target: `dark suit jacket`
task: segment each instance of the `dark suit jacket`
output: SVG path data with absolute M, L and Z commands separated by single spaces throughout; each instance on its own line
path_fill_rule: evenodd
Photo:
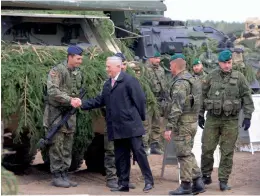
M 128 138 L 144 135 L 145 131 L 142 123 L 145 119 L 145 112 L 146 104 L 145 95 L 137 79 L 122 71 L 119 75 L 117 80 L 112 89 L 111 84 L 111 79 L 107 80 L 104 85 L 101 95 L 100 95 L 95 98 L 86 100 L 82 102 L 81 108 L 84 110 L 89 110 L 95 108 L 106 107 L 106 119 L 108 135 L 109 140 Z

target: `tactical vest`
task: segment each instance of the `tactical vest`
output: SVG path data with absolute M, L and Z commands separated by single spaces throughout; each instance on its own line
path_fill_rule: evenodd
M 149 82 L 152 84 L 150 86 L 152 91 L 155 95 L 156 97 L 160 95 L 159 94 L 162 90 L 162 88 L 165 77 L 164 69 L 160 66 L 156 69 L 151 66 L 153 65 L 150 65 L 149 69 L 146 71 L 149 71 L 151 75 L 151 76 L 150 80 L 153 80 Z
M 185 103 L 183 108 L 182 115 L 180 118 L 180 121 L 185 122 L 196 122 L 198 117 L 199 109 L 200 111 L 201 101 L 202 90 L 201 87 L 201 83 L 200 79 L 195 77 L 190 74 L 185 74 L 180 78 L 179 78 L 173 82 L 173 83 L 170 90 L 170 97 L 175 83 L 181 80 L 187 81 L 189 83 L 190 87 L 188 94 L 188 95 L 185 100 Z
M 220 74 L 220 71 L 216 72 L 213 72 L 212 77 L 210 83 L 210 88 L 207 94 L 207 99 L 204 100 L 204 107 L 209 113 L 214 115 L 219 116 L 223 114 L 226 116 L 236 116 L 238 115 L 241 108 L 241 100 L 239 95 L 238 80 L 239 75 L 238 71 L 233 70 L 231 74 L 229 80 L 227 77 L 227 80 L 223 79 Z

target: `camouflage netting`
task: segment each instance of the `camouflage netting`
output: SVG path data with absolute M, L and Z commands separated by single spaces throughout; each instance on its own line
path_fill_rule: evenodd
M 66 48 L 62 49 L 48 48 L 50 47 L 40 48 L 36 48 L 30 44 L 25 49 L 25 47 L 9 45 L 2 43 L 1 53 L 2 69 L 2 115 L 6 121 L 14 114 L 17 114 L 19 120 L 17 129 L 13 130 L 15 134 L 14 143 L 19 143 L 21 140 L 21 134 L 25 130 L 29 130 L 28 135 L 30 139 L 31 147 L 35 147 L 37 142 L 44 134 L 42 126 L 43 110 L 43 94 L 48 72 L 52 66 L 62 61 L 66 58 Z M 84 78 L 84 87 L 87 91 L 87 94 L 85 98 L 94 97 L 100 93 L 103 84 L 107 77 L 105 70 L 105 58 L 112 54 L 109 52 L 102 52 L 95 48 L 87 50 L 88 55 L 85 56 L 81 68 Z M 83 157 L 83 152 L 90 143 L 93 136 L 92 123 L 92 119 L 102 114 L 99 110 L 94 110 L 91 112 L 78 112 L 77 130 L 74 143 L 73 152 L 73 156 L 78 156 L 79 153 Z M 149 110 L 154 112 L 158 110 L 156 101 L 148 85 L 146 78 L 141 77 L 140 81 L 147 95 L 147 102 L 149 106 Z M 131 74 L 135 74 L 131 69 L 127 69 Z

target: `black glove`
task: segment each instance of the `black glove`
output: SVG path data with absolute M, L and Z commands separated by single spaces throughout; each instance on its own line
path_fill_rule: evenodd
M 245 118 L 242 124 L 242 127 L 244 127 L 244 131 L 246 131 L 250 128 L 251 122 L 251 120 L 246 118 Z
M 198 122 L 199 126 L 203 129 L 204 129 L 205 120 L 204 117 L 199 115 Z

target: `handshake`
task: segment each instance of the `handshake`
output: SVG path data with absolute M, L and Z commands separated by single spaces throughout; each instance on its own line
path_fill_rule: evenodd
M 82 103 L 81 99 L 77 98 L 71 98 L 70 104 L 75 108 L 77 108 L 81 106 L 82 104 Z

